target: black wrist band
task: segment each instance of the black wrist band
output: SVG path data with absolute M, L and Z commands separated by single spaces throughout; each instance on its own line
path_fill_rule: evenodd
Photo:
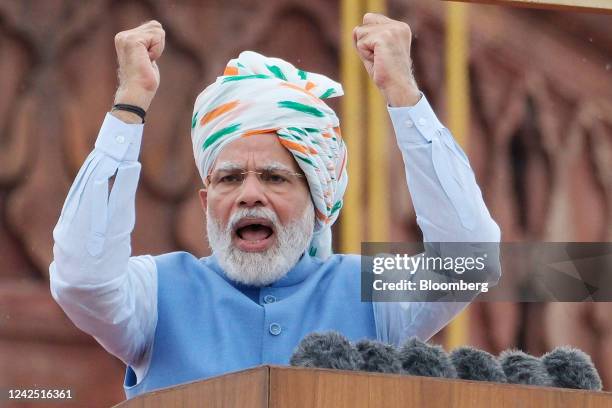
M 145 110 L 139 107 L 134 105 L 124 104 L 114 104 L 112 110 L 120 110 L 127 111 L 133 113 L 137 115 L 141 118 L 143 124 L 144 122 L 145 124 L 145 117 L 146 113 Z

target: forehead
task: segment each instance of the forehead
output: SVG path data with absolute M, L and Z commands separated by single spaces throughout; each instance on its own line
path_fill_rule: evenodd
M 216 159 L 214 168 L 223 163 L 230 163 L 240 165 L 245 168 L 249 166 L 256 167 L 262 167 L 271 164 L 282 164 L 295 171 L 300 170 L 292 155 L 280 142 L 277 135 L 272 133 L 265 133 L 237 139 L 225 146 Z

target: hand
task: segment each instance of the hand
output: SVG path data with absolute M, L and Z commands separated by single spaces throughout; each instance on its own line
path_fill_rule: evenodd
M 119 87 L 115 96 L 115 103 L 122 103 L 135 105 L 147 110 L 158 88 L 160 81 L 160 73 L 156 62 L 162 54 L 165 43 L 165 32 L 159 22 L 153 20 L 127 31 L 119 32 L 115 37 L 115 44 L 119 68 L 118 72 L 119 82 Z M 138 117 L 131 113 L 122 111 L 116 111 L 112 113 L 122 119 L 131 115 Z
M 363 24 L 353 29 L 353 38 L 358 54 L 371 78 L 382 93 L 390 106 L 411 106 L 417 103 L 421 95 L 412 72 L 411 45 L 411 31 L 409 26 L 405 23 L 391 19 L 381 14 L 368 13 L 363 16 Z

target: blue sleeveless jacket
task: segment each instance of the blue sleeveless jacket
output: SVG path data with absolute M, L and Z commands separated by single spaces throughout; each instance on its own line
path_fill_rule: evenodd
M 157 389 L 265 364 L 287 364 L 295 348 L 304 336 L 314 331 L 339 331 L 352 341 L 364 338 L 376 339 L 376 333 L 372 303 L 361 302 L 360 255 L 333 255 L 324 262 L 305 253 L 295 266 L 286 276 L 269 286 L 260 288 L 241 285 L 231 281 L 224 275 L 214 256 L 199 259 L 186 252 L 174 252 L 155 257 L 158 275 L 158 316 L 149 370 L 137 386 L 135 372 L 127 366 L 124 388 L 128 398 Z

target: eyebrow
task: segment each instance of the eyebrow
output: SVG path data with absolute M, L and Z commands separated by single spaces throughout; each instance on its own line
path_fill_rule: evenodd
M 215 171 L 219 171 L 219 170 L 223 171 L 242 170 L 243 170 L 243 166 L 237 163 L 233 162 L 222 162 L 218 164 L 217 164 L 213 170 Z
M 284 170 L 290 172 L 296 172 L 292 168 L 283 163 L 277 161 L 273 161 L 255 169 L 258 171 L 266 170 L 264 171 Z M 240 164 L 233 162 L 221 162 L 216 166 L 215 171 L 229 171 L 244 170 L 244 166 Z

